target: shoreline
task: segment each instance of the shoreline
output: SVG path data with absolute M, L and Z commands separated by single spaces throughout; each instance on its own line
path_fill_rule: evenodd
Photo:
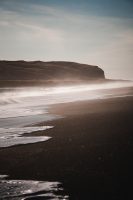
M 0 174 L 8 174 L 11 179 L 35 180 L 50 181 L 58 181 L 62 183 L 65 191 L 70 195 L 70 199 L 74 200 L 81 199 L 95 199 L 100 198 L 115 199 L 125 199 L 126 195 L 131 195 L 130 186 L 128 183 L 131 179 L 132 171 L 132 149 L 133 145 L 132 136 L 132 129 L 133 105 L 132 107 L 133 97 L 126 97 L 122 98 L 86 101 L 60 104 L 51 106 L 48 110 L 50 113 L 65 116 L 62 118 L 47 122 L 42 122 L 43 125 L 54 126 L 54 129 L 49 129 L 43 132 L 36 132 L 30 135 L 50 136 L 52 139 L 47 141 L 33 144 L 13 146 L 8 148 L 0 148 L 0 157 L 1 161 L 0 170 Z

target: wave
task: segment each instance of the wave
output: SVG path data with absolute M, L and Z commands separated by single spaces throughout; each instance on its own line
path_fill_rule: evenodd
M 44 136 L 31 136 L 25 135 L 27 136 L 23 136 L 21 135 L 26 134 L 39 131 L 43 131 L 54 127 L 52 126 L 40 126 L 36 127 L 30 127 L 14 128 L 0 128 L 0 147 L 7 147 L 16 145 L 25 144 L 40 142 L 42 142 L 50 139 L 52 137 Z
M 63 192 L 62 184 L 59 182 L 52 182 L 42 181 L 24 180 L 10 180 L 2 179 L 8 177 L 5 175 L 4 177 L 4 175 L 0 177 L 1 178 L 0 183 L 0 196 L 1 200 L 9 199 L 12 200 L 19 200 L 38 199 L 45 199 L 58 200 L 56 199 L 64 200 L 68 200 L 69 198 L 69 196 L 65 194 L 64 190 Z
M 46 88 L 40 87 L 11 88 L 3 89 L 2 87 L 0 90 L 0 136 L 1 138 L 0 147 L 6 147 L 18 144 L 24 144 L 37 142 L 42 141 L 49 139 L 48 137 L 24 137 L 19 135 L 25 133 L 29 130 L 34 133 L 35 129 L 29 125 L 34 124 L 44 121 L 47 121 L 59 118 L 60 116 L 53 115 L 48 113 L 48 107 L 53 104 L 65 103 L 79 101 L 99 99 L 116 98 L 120 97 L 133 96 L 133 82 L 116 82 L 114 83 L 90 84 L 74 86 L 58 87 L 50 87 Z M 43 127 L 36 127 L 36 130 L 39 130 Z M 10 137 L 6 135 L 9 133 Z M 45 127 L 42 128 L 45 130 Z

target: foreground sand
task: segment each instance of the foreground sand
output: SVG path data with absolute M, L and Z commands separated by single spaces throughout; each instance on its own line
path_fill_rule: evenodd
M 110 99 L 106 100 L 88 101 L 75 103 L 63 104 L 57 106 L 53 106 L 49 111 L 66 117 L 55 121 L 44 123 L 48 125 L 53 125 L 56 127 L 33 135 L 43 135 L 52 136 L 52 139 L 45 142 L 26 145 L 21 145 L 14 147 L 0 149 L 0 174 L 9 174 L 12 179 L 28 179 L 50 181 L 61 181 L 66 192 L 66 193 L 70 195 L 70 199 L 76 200 L 113 199 L 133 199 L 132 188 L 133 164 L 133 127 L 132 123 L 133 115 L 133 97 L 126 97 L 124 98 Z

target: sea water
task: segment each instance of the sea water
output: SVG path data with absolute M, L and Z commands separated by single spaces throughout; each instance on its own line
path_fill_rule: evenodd
M 9 200 L 7 199 L 14 200 L 23 200 L 40 199 L 45 200 L 43 199 L 56 200 L 67 200 L 69 199 L 68 195 L 65 195 L 62 186 L 60 182 L 54 182 L 42 181 L 24 180 L 15 180 L 7 179 L 6 176 L 2 175 L 4 176 L 0 176 L 0 199 L 3 200 Z
M 55 104 L 71 102 L 88 100 L 101 99 L 131 96 L 133 95 L 132 87 L 132 83 L 118 83 L 113 84 L 87 85 L 74 86 L 64 87 L 53 87 L 47 88 L 41 87 L 7 88 L 0 88 L 0 148 L 5 148 L 16 145 L 25 145 L 30 143 L 43 142 L 52 138 L 46 135 L 45 134 L 45 130 L 55 127 L 51 126 L 40 126 L 34 125 L 40 122 L 45 122 L 59 118 L 61 116 L 53 115 L 48 113 L 48 109 L 50 105 Z M 6 199 L 17 200 L 40 199 L 65 200 L 69 199 L 69 195 L 65 195 L 60 182 L 56 182 L 25 180 L 12 180 L 5 176 L 7 175 L 0 175 L 0 196 L 1 200 L 8 200 Z M 42 136 L 34 136 L 34 132 L 38 132 L 36 131 L 42 132 Z M 28 136 L 29 133 L 32 133 L 32 136 Z
M 131 96 L 133 93 L 131 90 L 131 86 L 133 86 L 132 82 L 114 82 L 116 83 L 92 84 L 80 85 L 76 86 L 54 87 L 28 87 L 6 88 L 0 88 L 0 147 L 7 147 L 21 144 L 25 144 L 39 142 L 43 142 L 51 138 L 51 137 L 43 134 L 46 129 L 53 128 L 52 126 L 35 126 L 36 123 L 53 120 L 61 117 L 62 116 L 53 115 L 48 113 L 48 109 L 50 105 L 55 104 L 71 102 L 87 100 L 100 99 L 119 97 Z M 28 136 L 28 133 L 33 133 L 39 131 L 44 131 L 42 136 Z

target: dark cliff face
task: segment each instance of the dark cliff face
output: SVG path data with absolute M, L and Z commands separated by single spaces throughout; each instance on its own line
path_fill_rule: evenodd
M 0 80 L 42 80 L 46 81 L 53 80 L 81 80 L 100 79 L 104 79 L 104 71 L 98 67 L 96 66 L 89 65 L 70 62 L 57 61 L 53 62 L 46 62 L 36 61 L 32 62 L 20 61 L 0 61 Z
M 56 61 L 50 62 L 33 61 L 29 62 L 23 61 L 0 61 L 0 87 L 7 86 L 9 87 L 24 86 L 49 85 L 47 86 L 54 85 L 59 85 L 78 84 L 90 81 L 105 80 L 104 71 L 98 67 L 96 66 L 82 64 L 71 62 Z

